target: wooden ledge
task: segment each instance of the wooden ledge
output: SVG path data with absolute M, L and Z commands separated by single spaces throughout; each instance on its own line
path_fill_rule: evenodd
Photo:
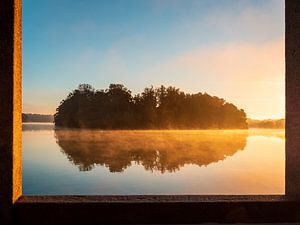
M 24 196 L 20 198 L 14 206 L 14 215 L 21 224 L 54 224 L 58 221 L 62 224 L 78 224 L 137 224 L 166 224 L 215 222 L 230 223 L 240 222 L 241 223 L 259 223 L 282 222 L 300 222 L 300 201 L 292 201 L 281 195 L 248 195 L 244 196 L 240 195 L 232 196 L 198 196 L 194 195 L 176 196 L 136 196 Z
M 201 203 L 210 202 L 280 202 L 289 201 L 285 195 L 99 195 L 95 196 L 87 195 L 89 196 L 81 195 L 47 195 L 45 196 L 22 196 L 17 202 L 17 204 L 45 203 L 144 203 L 156 203 L 160 202 L 161 203 L 165 202 L 176 203 L 203 202 Z

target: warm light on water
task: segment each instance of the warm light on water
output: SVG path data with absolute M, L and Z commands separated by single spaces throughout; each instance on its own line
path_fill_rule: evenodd
M 23 126 L 23 191 L 24 195 L 33 194 L 93 194 L 97 195 L 116 194 L 283 194 L 285 173 L 284 164 L 284 130 L 271 130 L 255 129 L 251 130 L 171 131 L 141 131 L 59 130 L 53 131 L 52 126 L 40 124 L 35 125 L 31 124 Z

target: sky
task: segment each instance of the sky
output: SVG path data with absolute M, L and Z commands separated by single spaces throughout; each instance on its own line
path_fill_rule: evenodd
M 285 112 L 284 12 L 284 0 L 88 0 L 23 0 L 23 112 L 32 113 L 53 114 L 61 101 L 81 83 L 87 83 L 98 89 L 106 89 L 110 83 L 122 83 L 135 94 L 150 86 L 170 85 L 175 86 L 188 93 L 206 93 L 223 98 L 246 111 L 248 117 L 257 119 L 284 118 Z

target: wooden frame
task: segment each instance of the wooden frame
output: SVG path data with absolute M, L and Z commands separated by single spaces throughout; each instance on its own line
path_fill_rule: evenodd
M 0 7 L 0 224 L 53 224 L 58 221 L 64 224 L 115 223 L 131 224 L 138 223 L 189 223 L 212 222 L 300 222 L 300 0 L 286 0 L 286 195 L 278 196 L 153 196 L 39 196 L 22 196 L 21 145 L 21 62 L 22 58 L 21 51 L 21 22 L 22 0 L 0 0 Z

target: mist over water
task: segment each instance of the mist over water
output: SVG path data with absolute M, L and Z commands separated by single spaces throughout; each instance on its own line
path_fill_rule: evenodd
M 23 124 L 23 191 L 24 195 L 33 194 L 80 194 L 93 194 L 97 195 L 118 194 L 284 194 L 284 130 L 267 130 L 261 129 L 239 130 L 168 130 L 126 131 L 78 130 L 54 129 L 53 124 Z

